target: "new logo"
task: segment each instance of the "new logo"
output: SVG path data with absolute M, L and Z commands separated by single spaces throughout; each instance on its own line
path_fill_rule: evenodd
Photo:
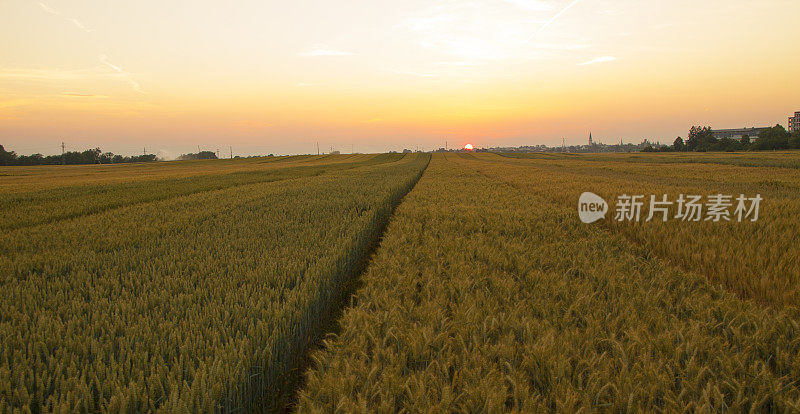
M 578 209 L 580 220 L 584 223 L 591 223 L 604 218 L 608 210 L 608 205 L 604 199 L 597 195 L 591 192 L 585 192 L 580 195 L 578 203 Z

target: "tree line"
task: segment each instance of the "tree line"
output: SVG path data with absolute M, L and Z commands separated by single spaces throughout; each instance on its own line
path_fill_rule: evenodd
M 218 159 L 217 155 L 212 151 L 199 151 L 198 153 L 194 153 L 184 154 L 178 157 L 178 160 L 199 160 L 214 159 Z
M 69 165 L 88 164 L 110 164 L 140 162 L 150 162 L 158 160 L 155 154 L 147 154 L 132 156 L 124 156 L 107 152 L 102 152 L 100 148 L 89 149 L 84 151 L 70 151 L 66 152 L 62 155 L 51 155 L 45 156 L 39 153 L 28 155 L 18 155 L 13 151 L 6 151 L 4 147 L 0 144 L 0 165 L 5 166 L 59 165 L 65 164 Z
M 680 137 L 676 138 L 672 146 L 653 147 L 645 148 L 644 152 L 658 152 L 691 151 L 699 152 L 714 151 L 750 151 L 769 150 L 800 149 L 800 131 L 789 133 L 782 125 L 778 124 L 773 127 L 761 130 L 757 136 L 751 137 L 746 135 L 738 139 L 726 137 L 720 138 L 715 137 L 710 127 L 692 126 L 685 141 Z

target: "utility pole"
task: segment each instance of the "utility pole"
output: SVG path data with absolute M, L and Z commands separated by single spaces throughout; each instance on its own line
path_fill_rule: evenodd
M 317 140 L 316 144 L 317 148 L 317 155 L 320 155 L 319 143 Z
M 146 156 L 146 147 L 143 147 L 143 155 Z
M 230 154 L 230 159 L 233 159 L 232 152 L 232 146 L 229 146 Z
M 448 143 L 446 140 L 445 145 L 445 151 L 448 151 Z
M 217 157 L 219 160 L 219 149 L 217 149 L 216 152 Z
M 565 139 L 566 138 L 562 137 L 562 152 L 566 152 L 565 147 Z
M 62 140 L 61 146 L 62 152 L 62 165 L 65 165 L 65 144 Z

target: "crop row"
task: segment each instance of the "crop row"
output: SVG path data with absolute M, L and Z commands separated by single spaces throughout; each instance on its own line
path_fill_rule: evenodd
M 68 220 L 6 232 L 0 235 L 0 292 L 0 338 L 0 412 L 23 411 L 195 412 L 248 410 L 256 406 L 280 409 L 294 384 L 294 373 L 302 367 L 306 350 L 318 338 L 375 240 L 382 225 L 402 196 L 413 186 L 429 160 L 422 154 L 393 163 L 371 165 L 337 171 L 336 175 L 299 176 L 278 182 L 248 184 L 134 205 Z
M 262 166 L 249 162 L 249 168 L 231 172 L 222 172 L 149 180 L 138 179 L 131 181 L 115 182 L 100 184 L 77 184 L 59 187 L 0 193 L 0 230 L 10 230 L 72 218 L 133 204 L 149 202 L 206 191 L 216 190 L 249 184 L 283 180 L 303 176 L 313 176 L 333 171 L 340 171 L 361 166 L 397 161 L 403 154 L 383 154 L 378 156 L 360 158 L 350 162 L 305 163 L 299 164 L 290 160 L 279 162 L 272 162 Z M 80 167 L 88 171 L 90 167 Z M 220 161 L 204 162 L 210 164 Z M 192 169 L 191 163 L 186 169 Z
M 518 160 L 491 154 L 467 157 L 463 160 L 487 176 L 572 209 L 577 213 L 577 202 L 581 192 L 590 191 L 602 196 L 609 204 L 609 211 L 602 225 L 629 238 L 636 245 L 687 270 L 707 277 L 713 283 L 721 284 L 741 297 L 755 300 L 765 305 L 797 308 L 800 298 L 800 249 L 796 249 L 796 235 L 800 233 L 800 223 L 797 219 L 800 208 L 800 178 L 795 169 L 704 164 L 645 164 L 621 162 L 599 163 L 580 159 L 549 161 L 538 159 Z M 705 209 L 700 222 L 676 219 L 677 207 L 672 204 L 668 221 L 655 220 L 645 223 L 650 207 L 650 194 L 660 200 L 664 195 L 674 203 L 681 194 L 701 195 L 706 202 L 708 196 L 720 194 L 733 196 L 762 197 L 758 221 L 705 221 Z M 615 220 L 617 196 L 624 195 L 644 195 L 645 205 L 639 222 Z M 737 205 L 730 207 L 731 214 Z
M 800 159 L 795 151 L 773 151 L 771 152 L 747 152 L 725 153 L 714 152 L 704 153 L 699 152 L 685 153 L 680 152 L 670 153 L 623 153 L 584 154 L 544 153 L 505 153 L 500 155 L 510 158 L 529 159 L 569 160 L 592 161 L 601 163 L 616 162 L 652 164 L 689 164 L 694 163 L 727 165 L 749 167 L 767 167 L 800 168 Z
M 454 412 L 541 411 L 675 412 L 680 411 L 787 412 L 800 410 L 800 328 L 796 320 L 783 310 L 767 309 L 740 299 L 696 273 L 688 273 L 636 246 L 620 233 L 579 222 L 574 206 L 532 192 L 529 188 L 551 186 L 545 175 L 534 175 L 517 166 L 502 163 L 490 164 L 451 155 L 435 155 L 424 176 L 396 211 L 355 298 L 342 317 L 340 333 L 327 339 L 324 349 L 315 353 L 298 406 L 300 412 Z M 499 179 L 519 176 L 530 186 L 514 186 Z

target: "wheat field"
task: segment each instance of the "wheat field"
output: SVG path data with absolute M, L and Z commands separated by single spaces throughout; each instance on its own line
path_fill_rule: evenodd
M 800 152 L 765 152 L 725 154 L 540 154 L 448 153 L 321 155 L 119 165 L 0 167 L 0 407 L 0 412 L 639 412 L 800 412 L 800 253 L 796 239 L 800 232 Z M 758 220 L 685 221 L 670 215 L 669 220 L 616 221 L 614 204 L 623 193 L 664 196 L 731 194 L 763 197 Z M 590 224 L 579 221 L 578 198 L 589 190 L 610 203 L 606 218 Z
M 627 156 L 604 157 L 600 162 L 579 157 L 530 156 L 521 159 L 493 154 L 437 154 L 422 179 L 398 210 L 351 306 L 341 319 L 341 332 L 328 338 L 323 349 L 315 353 L 298 406 L 300 412 L 585 412 L 600 411 L 613 412 L 795 412 L 800 410 L 800 334 L 795 298 L 798 272 L 797 251 L 790 247 L 797 224 L 797 170 L 730 166 L 731 161 L 681 164 L 679 168 L 631 161 Z M 615 191 L 672 192 L 684 187 L 693 190 L 761 191 L 768 200 L 759 223 L 655 223 L 625 226 L 604 222 L 587 225 L 577 220 L 577 198 L 583 190 L 608 195 Z M 699 256 L 672 247 L 697 244 Z M 768 178 L 781 184 L 768 189 L 761 183 Z M 723 254 L 738 249 L 739 256 L 728 257 Z M 747 267 L 747 271 L 733 273 L 737 266 Z M 754 259 L 760 253 L 769 260 Z
M 428 162 L 427 156 L 377 155 L 346 163 L 340 158 L 310 165 L 275 167 L 244 166 L 244 172 L 105 184 L 101 188 L 56 188 L 57 198 L 44 189 L 4 194 L 12 214 L 25 214 L 30 220 L 3 232 L 0 238 L 0 267 L 3 271 L 0 334 L 0 412 L 227 412 L 285 406 L 284 396 L 290 396 L 307 349 L 323 331 L 395 205 L 413 185 Z M 191 170 L 193 165 L 177 165 Z

